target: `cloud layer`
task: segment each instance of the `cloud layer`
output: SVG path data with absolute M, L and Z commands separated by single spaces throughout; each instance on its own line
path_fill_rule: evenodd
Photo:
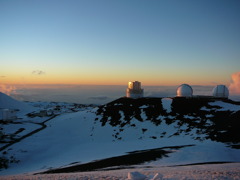
M 237 73 L 232 74 L 231 79 L 232 77 L 232 81 L 229 87 L 230 93 L 233 94 L 240 94 L 240 72 L 235 72 Z
M 105 100 L 109 98 L 106 96 L 92 96 L 94 97 L 89 97 L 89 99 L 98 100 Z

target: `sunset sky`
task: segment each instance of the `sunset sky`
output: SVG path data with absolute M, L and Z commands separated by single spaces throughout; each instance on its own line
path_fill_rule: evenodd
M 183 83 L 198 85 L 230 84 L 232 74 L 240 71 L 240 0 L 234 0 L 49 0 L 0 0 L 0 83 L 5 84 L 85 84 L 108 85 L 125 85 L 129 81 L 139 80 L 146 85 L 177 85 Z

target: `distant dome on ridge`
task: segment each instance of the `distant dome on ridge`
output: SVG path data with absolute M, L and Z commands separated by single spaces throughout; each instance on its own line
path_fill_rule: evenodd
M 213 89 L 212 93 L 214 97 L 224 98 L 228 98 L 229 94 L 229 92 L 228 88 L 224 85 L 218 85 Z
M 187 84 L 184 84 L 180 85 L 177 89 L 177 96 L 180 97 L 191 97 L 193 95 L 193 91 L 191 86 Z

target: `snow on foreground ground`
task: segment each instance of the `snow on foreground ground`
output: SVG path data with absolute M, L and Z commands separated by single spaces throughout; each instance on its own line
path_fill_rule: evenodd
M 214 102 L 204 102 L 201 106 L 192 108 L 190 112 L 186 112 L 186 108 L 180 111 L 177 107 L 178 102 L 172 102 L 172 99 L 151 99 L 151 102 L 146 99 L 141 102 L 134 101 L 129 103 L 124 100 L 120 100 L 98 108 L 87 108 L 78 112 L 72 113 L 64 113 L 46 122 L 46 128 L 12 145 L 5 150 L 5 156 L 12 156 L 20 162 L 10 164 L 9 168 L 0 171 L 0 175 L 10 175 L 28 173 L 44 172 L 48 170 L 60 168 L 60 173 L 64 168 L 71 167 L 67 171 L 72 172 L 72 167 L 85 168 L 92 162 L 91 166 L 96 167 L 90 171 L 123 168 L 139 168 L 130 171 L 134 171 L 140 169 L 141 172 L 146 173 L 152 169 L 157 172 L 166 166 L 208 162 L 240 162 L 239 149 L 230 148 L 233 145 L 239 145 L 232 142 L 222 142 L 228 139 L 222 137 L 226 130 L 219 127 L 216 131 L 215 122 L 217 114 L 230 116 L 234 119 L 239 111 L 234 104 L 234 112 L 230 111 L 232 104 L 227 102 L 222 103 Z M 120 165 L 115 162 L 125 158 L 130 161 L 132 157 L 136 157 L 137 154 L 138 160 L 136 164 L 126 162 Z M 147 160 L 141 162 L 145 155 L 156 154 L 157 151 L 158 156 L 152 157 Z M 230 164 L 236 174 L 239 172 L 239 164 Z M 98 165 L 102 163 L 110 162 L 110 166 Z M 39 177 L 53 177 L 56 175 L 50 175 L 46 174 Z M 124 177 L 128 175 L 125 170 Z M 211 134 L 206 133 L 206 128 Z M 121 174 L 124 170 L 117 171 Z M 222 111 L 227 108 L 227 112 Z M 114 170 L 103 173 L 109 173 Z M 98 172 L 92 172 L 94 175 Z
M 220 180 L 240 180 L 240 163 L 232 163 L 230 164 L 226 164 L 204 165 L 186 166 L 174 167 L 146 168 L 130 169 L 126 169 L 106 171 L 95 171 L 89 172 L 71 173 L 51 174 L 37 175 L 27 174 L 21 175 L 1 176 L 1 180 L 12 180 L 10 179 L 24 180 L 28 179 L 35 180 L 52 180 L 50 179 L 59 180 L 96 180 L 100 179 L 105 180 L 128 180 L 126 179 L 133 180 L 192 180 L 190 179 L 207 180 L 213 179 Z

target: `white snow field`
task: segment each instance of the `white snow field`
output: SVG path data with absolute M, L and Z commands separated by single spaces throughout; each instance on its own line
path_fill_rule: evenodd
M 18 101 L 5 94 L 1 92 L 0 93 L 0 109 L 14 109 L 19 110 L 18 114 L 17 115 L 21 116 L 27 113 L 34 111 L 35 109 L 37 109 L 32 106 L 27 104 L 28 103 Z
M 26 174 L 0 176 L 1 180 L 100 180 L 159 180 L 213 180 L 211 179 L 218 180 L 240 180 L 240 163 L 232 163 L 230 164 L 226 164 L 204 165 L 184 166 L 178 167 L 164 167 L 150 168 L 126 169 L 106 171 L 95 171 L 87 172 L 71 173 L 49 174 L 38 175 Z M 145 176 L 140 176 L 137 174 L 143 175 Z
M 66 111 L 50 120 L 45 123 L 46 127 L 40 131 L 13 144 L 5 149 L 4 157 L 8 157 L 12 156 L 19 162 L 15 163 L 10 163 L 8 169 L 0 169 L 0 179 L 128 179 L 134 179 L 134 176 L 128 176 L 129 172 L 138 172 L 145 175 L 146 179 L 153 179 L 157 173 L 162 174 L 154 179 L 240 179 L 240 150 L 231 148 L 224 143 L 207 140 L 202 141 L 196 140 L 187 135 L 171 136 L 176 131 L 177 123 L 167 124 L 163 120 L 160 126 L 157 126 L 150 121 L 145 121 L 141 122 L 133 117 L 130 124 L 126 125 L 123 130 L 117 126 L 112 126 L 107 123 L 103 126 L 99 120 L 102 115 L 95 115 L 99 107 L 83 108 L 77 112 L 72 112 Z M 135 165 L 120 167 L 119 166 L 100 169 L 98 171 L 69 173 L 51 174 L 42 174 L 34 175 L 32 174 L 44 172 L 48 170 L 63 167 L 68 167 L 74 165 L 85 164 L 91 162 L 108 158 L 126 155 L 129 152 L 147 150 L 157 148 L 162 148 L 169 153 L 165 156 Z M 167 112 L 171 112 L 172 99 L 162 99 L 163 107 Z M 207 163 L 209 162 L 232 162 L 227 164 L 175 166 L 198 163 Z M 223 108 L 228 109 L 232 107 L 217 101 L 211 105 L 217 105 Z M 141 107 L 141 118 L 147 118 L 144 110 L 148 105 Z M 3 130 L 10 132 L 15 130 L 10 125 Z M 159 137 L 162 133 L 166 133 L 163 137 L 157 139 L 148 137 Z M 114 134 L 120 133 L 120 139 L 115 139 Z M 24 127 L 32 127 L 27 121 Z M 120 111 L 121 118 L 124 118 L 124 113 Z M 164 119 L 164 116 L 159 116 L 158 119 Z M 237 104 L 234 110 L 238 110 Z M 171 148 L 178 146 L 183 148 Z M 143 129 L 148 129 L 144 133 Z M 48 119 L 45 116 L 44 120 Z M 191 131 L 194 133 L 195 129 Z

